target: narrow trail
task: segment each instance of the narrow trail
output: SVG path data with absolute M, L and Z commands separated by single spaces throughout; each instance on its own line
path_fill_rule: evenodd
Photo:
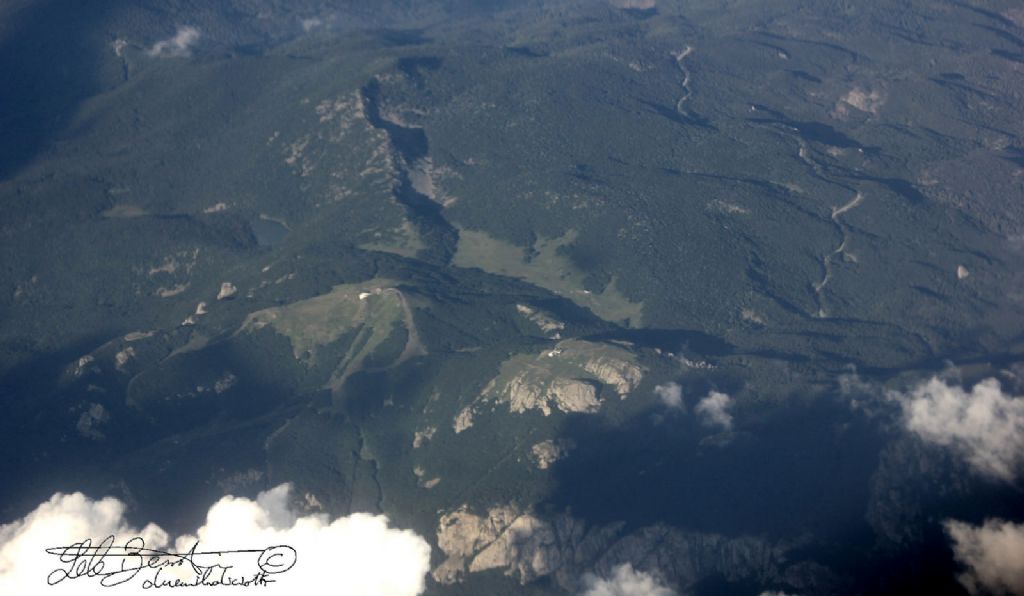
M 414 319 L 412 310 L 404 294 L 396 288 L 383 288 L 382 294 L 393 294 L 397 296 L 403 312 L 403 323 L 408 334 L 406 342 L 400 355 L 392 362 L 381 366 L 371 367 L 365 366 L 365 361 L 373 352 L 360 355 L 361 351 L 374 332 L 373 328 L 363 323 L 351 345 L 342 360 L 338 369 L 329 382 L 328 387 L 335 392 L 340 391 L 349 377 L 358 372 L 378 372 L 388 370 L 400 365 L 412 358 L 427 355 L 427 351 L 420 338 Z M 366 303 L 362 302 L 357 317 L 366 320 Z
M 832 278 L 835 259 L 844 255 L 853 258 L 846 250 L 849 238 L 849 229 L 842 221 L 840 217 L 863 204 L 864 196 L 860 191 L 854 191 L 854 195 L 846 204 L 832 207 L 830 219 L 842 238 L 839 244 L 833 251 L 821 256 L 823 275 L 819 281 L 812 284 L 815 294 L 818 310 L 815 316 L 819 318 L 827 318 L 829 314 L 826 307 L 824 290 Z M 817 179 L 835 184 L 816 160 L 811 157 L 811 151 L 806 141 L 801 138 L 797 138 L 799 159 L 809 167 Z M 842 185 L 845 189 L 850 187 Z
M 677 65 L 683 76 L 682 86 L 684 90 L 684 94 L 679 99 L 676 104 L 676 110 L 680 115 L 687 116 L 689 115 L 683 105 L 689 100 L 692 95 L 692 90 L 690 86 L 691 74 L 685 65 L 685 59 L 694 52 L 694 48 L 688 45 L 684 50 L 672 53 Z
M 849 192 L 854 196 L 845 203 L 831 207 L 831 212 L 828 220 L 814 205 L 806 204 L 801 210 L 820 222 L 831 224 L 841 238 L 836 248 L 820 256 L 822 275 L 819 280 L 811 282 L 817 312 L 806 311 L 806 316 L 822 319 L 830 317 L 826 301 L 825 291 L 833 276 L 834 264 L 840 259 L 856 262 L 858 257 L 848 250 L 851 235 L 849 226 L 844 221 L 846 215 L 863 204 L 865 195 L 848 181 L 857 177 L 848 172 L 836 174 L 827 171 L 827 167 L 815 159 L 810 143 L 800 136 L 800 131 L 794 127 L 783 122 L 763 121 L 752 119 L 750 123 L 792 140 L 798 145 L 797 157 L 810 171 L 812 177 L 831 187 L 837 187 L 841 193 Z M 764 107 L 767 112 L 783 116 Z
M 857 192 L 854 198 L 846 204 L 841 207 L 833 209 L 831 217 L 834 222 L 839 223 L 839 216 L 855 208 L 861 204 L 864 198 L 862 193 Z
M 420 338 L 418 330 L 416 326 L 412 311 L 407 299 L 399 290 L 393 289 L 399 297 L 403 311 L 403 321 L 406 327 L 408 335 L 406 346 L 396 362 L 395 365 L 401 364 L 413 357 L 427 355 L 427 351 Z
M 813 284 L 818 304 L 818 311 L 817 316 L 825 319 L 828 315 L 825 305 L 823 291 L 832 277 L 832 265 L 835 258 L 843 255 L 846 251 L 849 235 L 847 226 L 841 222 L 840 217 L 859 206 L 865 198 L 861 192 L 856 192 L 855 196 L 844 205 L 832 208 L 831 219 L 841 234 L 841 241 L 838 247 L 831 252 L 824 255 L 822 259 L 824 274 L 821 280 Z

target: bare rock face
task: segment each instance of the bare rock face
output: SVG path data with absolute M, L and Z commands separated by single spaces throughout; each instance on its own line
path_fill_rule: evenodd
M 532 409 L 540 409 L 545 416 L 550 415 L 553 407 L 565 412 L 593 412 L 598 410 L 600 406 L 594 386 L 576 379 L 554 379 L 546 386 L 537 386 L 525 375 L 515 377 L 508 385 L 505 396 L 512 412 L 522 413 Z
M 622 523 L 591 527 L 567 514 L 544 517 L 509 504 L 495 507 L 478 516 L 465 505 L 441 517 L 437 532 L 438 545 L 447 557 L 433 572 L 434 579 L 443 584 L 458 583 L 466 574 L 498 569 L 526 584 L 542 577 L 550 577 L 568 592 L 578 589 L 581 577 L 588 572 L 610 577 L 617 567 L 627 562 L 664 583 L 684 590 L 704 578 L 717 575 L 733 580 L 749 579 L 767 583 L 784 576 L 784 549 L 753 537 L 730 538 L 718 535 L 688 532 L 662 525 L 647 526 L 625 534 Z
M 76 378 L 82 376 L 94 368 L 95 358 L 91 355 L 86 355 L 81 357 L 70 367 L 71 373 Z
M 465 572 L 466 564 L 478 552 L 490 545 L 508 526 L 518 513 L 513 507 L 494 507 L 484 518 L 469 512 L 467 505 L 444 515 L 440 519 L 437 534 L 438 546 L 449 558 L 433 571 L 434 579 L 441 583 L 450 584 L 459 580 Z
M 466 407 L 457 415 L 453 423 L 453 428 L 456 434 L 460 433 L 473 426 L 473 411 L 471 407 Z
M 551 574 L 562 565 L 562 552 L 555 529 L 552 525 L 531 515 L 521 515 L 514 520 L 497 539 L 475 556 L 469 566 L 469 572 L 473 573 L 493 569 L 505 569 L 508 575 L 518 575 L 524 583 L 536 578 Z
M 560 440 L 546 440 L 532 446 L 531 451 L 531 458 L 536 466 L 540 469 L 548 469 L 553 463 L 564 458 L 575 446 L 574 441 L 558 439 Z
M 422 430 L 417 430 L 414 435 L 413 446 L 414 449 L 419 449 L 433 438 L 437 431 L 437 428 L 433 426 L 429 426 Z
M 125 372 L 127 366 L 131 360 L 135 358 L 135 351 L 133 347 L 129 346 L 115 354 L 115 366 L 118 371 Z
M 95 440 L 101 440 L 105 438 L 104 433 L 100 431 L 100 427 L 110 420 L 110 415 L 102 404 L 94 403 L 90 403 L 88 408 L 80 416 L 76 426 L 79 433 L 84 437 Z
M 438 530 L 438 545 L 448 558 L 433 573 L 435 580 L 442 583 L 455 583 L 467 572 L 472 573 L 493 569 L 505 569 L 507 575 L 518 575 L 523 583 L 551 573 L 561 566 L 561 550 L 556 530 L 551 524 L 532 515 L 523 513 L 514 505 L 494 507 L 484 516 L 473 515 L 466 505 L 441 517 Z
M 433 488 L 438 485 L 441 481 L 440 477 L 427 478 L 427 471 L 421 466 L 414 466 L 414 474 L 416 477 L 418 486 L 428 490 Z
M 683 587 L 710 575 L 721 575 L 731 582 L 752 577 L 766 582 L 776 576 L 778 566 L 783 562 L 781 549 L 770 546 L 761 539 L 750 537 L 729 538 L 721 535 L 685 532 L 663 525 L 656 525 L 640 529 L 615 541 L 594 563 L 594 569 L 600 575 L 610 575 L 615 567 L 627 560 L 644 569 L 656 569 L 658 574 L 678 586 Z
M 511 413 L 521 413 L 537 409 L 546 416 L 557 410 L 566 413 L 595 413 L 601 408 L 600 389 L 606 387 L 612 389 L 623 399 L 639 384 L 643 376 L 643 369 L 637 364 L 634 354 L 624 346 L 576 340 L 563 340 L 553 348 L 534 355 L 517 355 L 504 362 L 498 375 L 488 383 L 476 400 L 459 412 L 452 424 L 457 433 L 472 426 L 473 418 L 487 404 L 507 404 Z
M 642 381 L 642 371 L 638 366 L 628 361 L 607 357 L 598 357 L 586 362 L 584 369 L 593 375 L 603 384 L 611 386 L 623 398 Z
M 238 290 L 236 286 L 229 282 L 223 282 L 217 296 L 217 300 L 224 300 L 232 298 L 237 294 Z

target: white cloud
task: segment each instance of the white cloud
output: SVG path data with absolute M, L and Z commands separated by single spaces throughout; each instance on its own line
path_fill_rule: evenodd
M 1024 594 L 1024 524 L 1018 524 L 998 519 L 989 519 L 980 527 L 953 520 L 946 520 L 945 527 L 953 542 L 953 550 L 957 561 L 964 565 L 968 570 L 957 578 L 971 594 L 987 593 L 996 594 Z
M 676 592 L 657 583 L 652 576 L 644 572 L 634 570 L 631 564 L 625 563 L 614 568 L 611 579 L 604 579 L 590 573 L 586 574 L 582 579 L 584 588 L 580 596 L 676 596 Z
M 732 406 L 732 399 L 726 394 L 715 391 L 712 391 L 698 403 L 695 409 L 696 413 L 700 416 L 703 424 L 707 426 L 719 426 L 724 430 L 728 431 L 732 429 L 733 419 L 732 415 L 726 411 Z
M 190 26 L 179 26 L 175 35 L 167 39 L 155 43 L 148 52 L 148 55 L 155 57 L 186 57 L 190 55 L 192 46 L 199 40 L 200 36 L 199 30 Z
M 1024 463 L 1024 397 L 1015 397 L 1003 392 L 997 379 L 989 378 L 975 385 L 969 392 L 956 385 L 948 385 L 943 379 L 933 378 L 918 385 L 906 393 L 889 392 L 890 399 L 896 399 L 902 407 L 905 427 L 925 441 L 955 450 L 977 471 L 990 477 L 1012 482 Z
M 321 26 L 322 26 L 323 22 L 320 18 L 314 17 L 312 18 L 302 19 L 301 24 L 304 31 L 308 32 Z
M 356 596 L 411 596 L 423 592 L 429 567 L 430 547 L 421 537 L 410 531 L 389 528 L 387 517 L 357 514 L 331 521 L 326 515 L 299 516 L 289 509 L 289 484 L 259 494 L 256 500 L 226 496 L 211 507 L 205 524 L 195 533 L 199 540 L 197 552 L 245 549 L 263 549 L 285 545 L 295 549 L 294 566 L 286 571 L 268 576 L 275 583 L 257 588 L 261 594 L 345 595 Z M 58 494 L 19 521 L 0 527 L 0 594 L 62 593 L 79 595 L 150 594 L 153 590 L 143 588 L 145 579 L 153 580 L 154 571 L 146 569 L 114 590 L 100 586 L 100 577 L 71 577 L 47 587 L 47 577 L 56 569 L 69 570 L 72 565 L 44 552 L 47 548 L 67 546 L 91 537 L 94 545 L 110 534 L 117 537 L 114 544 L 123 546 L 128 538 L 141 535 L 148 549 L 166 549 L 171 544 L 167 533 L 152 523 L 140 531 L 127 524 L 124 504 L 110 497 L 95 501 L 79 493 L 70 495 Z M 235 566 L 227 574 L 234 578 L 251 578 L 259 569 L 260 552 L 213 556 L 196 555 L 195 563 L 210 566 L 216 561 Z M 192 583 L 197 575 L 187 566 L 163 567 L 161 578 L 179 577 Z M 292 561 L 291 551 L 281 549 L 263 552 L 278 555 L 267 563 L 289 565 Z M 227 593 L 223 586 L 205 586 L 186 590 L 196 596 Z M 195 544 L 195 537 L 181 536 L 175 542 L 173 551 L 185 552 Z M 106 570 L 118 569 L 124 560 L 131 566 L 133 558 L 104 559 Z
M 666 384 L 658 385 L 654 388 L 654 392 L 665 406 L 670 409 L 682 410 L 684 409 L 681 386 L 677 383 L 671 382 Z
M 838 378 L 838 384 L 841 396 L 848 397 L 855 399 L 853 406 L 857 407 L 857 399 L 869 396 L 877 396 L 878 391 L 877 386 L 869 382 L 862 380 L 853 366 L 849 367 L 850 372 L 842 374 Z
M 94 501 L 79 493 L 69 495 L 57 494 L 22 519 L 0 527 L 0 594 L 22 594 L 41 593 L 46 587 L 47 575 L 60 564 L 55 557 L 45 554 L 45 549 L 72 543 L 87 537 L 124 536 L 140 536 L 153 548 L 167 547 L 168 539 L 167 533 L 153 524 L 140 531 L 129 526 L 124 519 L 125 505 L 116 499 L 110 498 Z M 84 585 L 80 580 L 73 586 L 58 584 L 52 588 L 65 593 L 99 593 L 100 589 L 96 584 Z

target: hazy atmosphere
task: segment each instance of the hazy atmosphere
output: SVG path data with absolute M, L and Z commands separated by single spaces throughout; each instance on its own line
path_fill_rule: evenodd
M 634 596 L 934 594 L 1024 594 L 1024 6 L 1013 0 L 159 0 L 6 0 L 0 8 L 0 595 L 133 594 L 186 585 L 185 594 Z

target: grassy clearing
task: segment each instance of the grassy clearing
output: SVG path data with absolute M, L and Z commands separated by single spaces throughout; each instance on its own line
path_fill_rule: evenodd
M 334 342 L 351 331 L 366 327 L 375 328 L 387 328 L 381 330 L 386 337 L 392 323 L 402 320 L 401 294 L 389 287 L 393 281 L 376 279 L 361 283 L 335 286 L 329 293 L 293 303 L 285 306 L 265 309 L 250 314 L 243 325 L 243 330 L 254 330 L 270 325 L 279 333 L 290 339 L 296 359 L 315 357 L 316 348 Z
M 460 230 L 458 247 L 452 263 L 458 267 L 474 268 L 524 280 L 559 294 L 588 309 L 598 316 L 608 321 L 624 323 L 632 327 L 642 326 L 643 303 L 631 302 L 617 290 L 615 278 L 600 293 L 584 290 L 585 273 L 574 266 L 570 259 L 561 253 L 559 249 L 572 243 L 576 237 L 576 232 L 571 230 L 559 238 L 541 238 L 533 245 L 533 258 L 528 258 L 526 250 L 511 243 L 496 239 L 484 232 L 471 230 Z

